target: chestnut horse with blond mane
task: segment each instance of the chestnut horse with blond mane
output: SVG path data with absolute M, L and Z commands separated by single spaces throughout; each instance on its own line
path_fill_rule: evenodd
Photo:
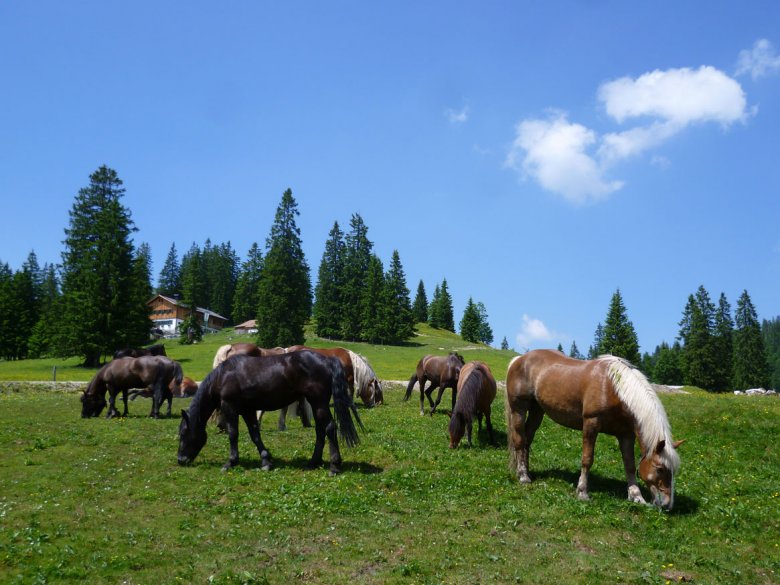
M 535 434 L 545 414 L 560 425 L 583 431 L 583 444 L 580 475 L 576 490 L 579 499 L 588 500 L 588 474 L 593 462 L 596 437 L 601 432 L 617 437 L 622 456 L 628 488 L 628 499 L 633 502 L 646 503 L 637 484 L 634 445 L 638 438 L 641 452 L 639 475 L 650 488 L 653 504 L 662 509 L 671 510 L 674 502 L 674 475 L 681 465 L 676 449 L 683 441 L 674 442 L 663 405 L 644 375 L 627 361 L 614 356 L 603 356 L 594 360 L 575 360 L 553 350 L 535 350 L 513 359 L 508 366 L 506 401 L 507 431 L 510 469 L 521 483 L 530 483 L 529 468 L 529 451 Z
M 449 448 L 457 448 L 462 438 L 466 433 L 468 446 L 472 446 L 472 430 L 474 416 L 478 421 L 478 431 L 481 430 L 483 415 L 486 420 L 486 426 L 489 438 L 491 444 L 495 444 L 495 440 L 491 420 L 491 406 L 496 396 L 497 386 L 495 378 L 486 363 L 479 361 L 472 361 L 465 364 L 461 370 L 457 386 L 457 400 L 450 419 L 449 430 L 450 439 Z

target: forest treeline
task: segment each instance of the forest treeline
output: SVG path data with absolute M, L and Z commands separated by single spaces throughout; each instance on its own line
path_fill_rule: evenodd
M 143 345 L 150 341 L 149 300 L 156 292 L 177 299 L 185 305 L 208 308 L 236 324 L 252 319 L 257 320 L 257 342 L 264 347 L 287 346 L 304 342 L 304 328 L 311 323 L 318 337 L 389 344 L 402 343 L 414 334 L 415 323 L 426 322 L 438 328 L 456 332 L 453 302 L 446 278 L 435 284 L 430 301 L 421 279 L 412 301 L 398 250 L 394 250 L 387 267 L 374 252 L 367 225 L 359 214 L 352 214 L 345 232 L 336 220 L 327 236 L 314 287 L 295 218 L 300 214 L 291 190 L 284 191 L 264 246 L 253 243 L 243 261 L 229 243 L 194 242 L 181 257 L 172 243 L 154 287 L 151 272 L 151 251 L 145 242 L 135 246 L 132 236 L 136 229 L 129 210 L 123 205 L 124 187 L 115 170 L 102 166 L 89 176 L 89 184 L 77 192 L 70 212 L 60 264 L 40 263 L 34 251 L 16 272 L 0 261 L 0 359 L 83 356 L 85 366 L 95 366 L 120 347 Z M 665 384 L 692 384 L 712 391 L 780 386 L 780 317 L 759 322 L 747 290 L 739 298 L 734 316 L 723 293 L 716 307 L 703 286 L 687 300 L 676 339 L 640 356 L 638 340 L 619 290 L 612 297 L 604 324 L 597 325 L 593 343 L 584 357 L 574 341 L 568 355 L 580 358 L 612 353 L 640 366 L 652 381 Z M 493 344 L 493 334 L 484 304 L 469 297 L 457 329 L 465 341 Z M 201 335 L 199 323 L 193 319 L 182 325 L 182 342 L 191 342 Z M 500 348 L 510 349 L 503 337 Z

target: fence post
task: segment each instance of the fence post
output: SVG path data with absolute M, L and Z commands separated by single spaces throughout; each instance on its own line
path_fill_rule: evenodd
M 56 364 L 54 367 L 53 365 L 52 377 L 53 375 L 53 381 L 56 382 L 56 378 L 57 370 Z

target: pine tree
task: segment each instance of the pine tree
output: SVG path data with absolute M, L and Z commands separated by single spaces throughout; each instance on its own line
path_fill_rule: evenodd
M 713 349 L 714 323 L 715 309 L 706 290 L 701 285 L 695 295 L 690 295 L 681 320 L 679 338 L 682 342 L 682 366 L 685 384 L 700 387 L 710 391 L 715 389 L 715 367 Z
M 681 362 L 682 355 L 682 350 L 679 343 L 675 343 L 671 348 L 665 341 L 660 346 L 656 348 L 653 370 L 650 377 L 655 383 L 666 385 L 679 385 L 683 384 L 683 372 Z
M 594 359 L 598 358 L 601 353 L 601 349 L 604 337 L 604 329 L 600 321 L 597 325 L 594 335 L 594 340 L 593 344 L 589 347 L 588 354 L 588 359 Z
M 360 330 L 364 308 L 361 304 L 362 293 L 371 260 L 373 244 L 367 237 L 368 228 L 359 214 L 353 214 L 350 221 L 350 230 L 346 237 L 344 268 L 344 286 L 342 290 L 342 309 L 343 321 L 341 325 L 341 334 L 344 339 L 351 340 L 356 340 L 362 337 Z
M 386 342 L 390 336 L 390 325 L 388 317 L 388 307 L 389 299 L 385 281 L 384 269 L 381 261 L 377 256 L 372 254 L 361 295 L 360 304 L 362 310 L 360 328 L 362 340 L 374 343 Z
M 190 309 L 189 316 L 180 324 L 180 342 L 184 344 L 190 344 L 202 339 L 203 332 L 201 324 L 197 317 L 197 307 L 204 307 L 207 294 L 205 268 L 203 260 L 203 255 L 197 244 L 193 242 L 189 250 L 182 259 L 181 270 L 182 304 Z
M 502 339 L 501 346 L 501 350 L 509 350 L 509 344 L 507 338 L 504 336 Z
M 295 220 L 299 212 L 291 190 L 287 189 L 283 194 L 266 245 L 265 263 L 261 276 L 258 289 L 259 302 L 257 312 L 258 344 L 264 347 L 287 346 L 304 343 L 305 338 L 304 327 L 311 314 L 312 304 L 312 293 L 309 268 L 303 252 L 300 231 Z
M 730 390 L 732 376 L 733 356 L 733 343 L 734 323 L 731 317 L 731 308 L 724 294 L 721 292 L 717 311 L 714 317 L 714 335 L 712 340 L 713 362 L 714 366 L 713 377 L 713 388 L 722 391 Z
M 256 241 L 250 248 L 247 255 L 247 259 L 241 266 L 235 289 L 232 317 L 235 324 L 240 324 L 255 317 L 259 301 L 258 296 L 258 286 L 264 263 L 262 254 Z
M 762 321 L 762 336 L 766 350 L 770 372 L 770 387 L 774 389 L 780 388 L 780 317 L 775 317 L 772 319 Z
M 141 243 L 138 248 L 132 265 L 131 280 L 128 284 L 130 296 L 125 323 L 123 329 L 116 332 L 120 338 L 119 347 L 130 347 L 143 345 L 149 342 L 151 324 L 150 319 L 150 308 L 147 303 L 153 295 L 153 290 L 151 282 L 151 251 L 148 243 Z
M 479 318 L 479 341 L 487 345 L 492 344 L 494 340 L 492 328 L 490 326 L 487 311 L 485 305 L 481 302 L 477 302 L 476 305 L 477 311 Z
M 7 359 L 12 359 L 12 353 L 14 325 L 13 304 L 11 284 L 13 273 L 10 267 L 7 263 L 0 263 L 0 357 Z
M 407 339 L 414 334 L 414 318 L 412 313 L 408 287 L 398 251 L 394 250 L 391 259 L 389 268 L 385 276 L 385 291 L 384 320 L 387 335 L 386 342 L 391 343 L 398 343 Z
M 135 229 L 129 210 L 122 205 L 121 200 L 125 192 L 121 181 L 113 169 L 102 166 L 90 176 L 90 184 L 78 192 L 71 210 L 69 227 L 65 231 L 65 250 L 62 255 L 62 289 L 63 303 L 56 351 L 63 356 L 76 355 L 83 356 L 85 366 L 96 367 L 104 355 L 113 353 L 122 341 L 122 332 L 127 329 L 128 308 L 133 302 L 133 245 L 130 236 Z
M 438 309 L 440 312 L 441 324 L 441 328 L 453 332 L 455 332 L 452 298 L 449 293 L 446 278 L 444 278 L 440 288 L 439 305 Z
M 162 269 L 159 274 L 158 278 L 157 293 L 172 298 L 181 298 L 182 294 L 181 273 L 181 267 L 179 262 L 175 243 L 172 243 Z
M 576 359 L 583 359 L 583 357 L 579 350 L 577 346 L 576 341 L 573 340 L 570 349 L 569 353 L 569 357 Z
M 466 341 L 471 342 L 479 342 L 479 334 L 480 320 L 478 310 L 471 297 L 469 297 L 461 320 L 459 324 L 460 332 L 461 337 Z
M 420 279 L 417 289 L 416 295 L 413 303 L 412 310 L 414 318 L 417 323 L 424 323 L 428 321 L 428 303 L 425 289 L 423 281 Z
M 28 343 L 30 357 L 35 358 L 47 357 L 51 355 L 57 338 L 57 326 L 62 301 L 55 266 L 50 264 L 45 264 L 41 272 L 42 276 L 39 292 L 40 304 L 39 318 L 34 327 Z
M 603 330 L 603 338 L 599 349 L 599 353 L 615 355 L 623 358 L 636 365 L 640 363 L 639 345 L 633 325 L 629 319 L 619 289 L 613 294 Z
M 441 308 L 441 290 L 439 285 L 437 283 L 428 310 L 428 322 L 431 327 L 438 328 L 443 328 L 443 320 Z
M 760 387 L 765 389 L 769 384 L 769 369 L 764 344 L 756 311 L 746 289 L 738 299 L 735 317 L 734 348 L 733 383 L 736 390 L 743 390 Z
M 328 235 L 318 273 L 318 280 L 315 291 L 315 299 L 313 307 L 313 316 L 316 322 L 315 332 L 318 336 L 332 339 L 340 337 L 345 320 L 343 299 L 345 287 L 345 248 L 344 235 L 337 221 L 333 226 Z

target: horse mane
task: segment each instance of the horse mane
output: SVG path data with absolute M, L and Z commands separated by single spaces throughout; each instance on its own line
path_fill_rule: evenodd
M 665 447 L 659 455 L 663 461 L 664 465 L 674 472 L 678 471 L 680 464 L 680 459 L 673 445 L 671 430 L 665 410 L 659 398 L 643 373 L 626 360 L 615 356 L 605 355 L 597 359 L 608 364 L 608 373 L 617 394 L 622 403 L 626 406 L 636 420 L 637 431 L 640 437 L 641 442 L 647 449 L 651 449 L 661 441 L 665 441 Z
M 212 368 L 215 369 L 222 363 L 227 359 L 228 355 L 232 348 L 232 344 L 226 344 L 219 347 L 215 355 L 213 362 Z
M 363 356 L 348 349 L 348 352 L 353 365 L 354 375 L 354 380 L 356 388 L 361 391 L 369 384 L 372 379 L 376 378 L 376 374 L 368 362 Z
M 188 412 L 190 418 L 191 424 L 202 424 L 205 426 L 206 421 L 218 406 L 208 402 L 210 400 L 211 386 L 217 378 L 221 376 L 224 368 L 224 364 L 220 364 L 207 375 L 198 386 L 197 390 L 191 400 Z M 203 417 L 201 411 L 207 411 Z
M 472 419 L 476 409 L 477 399 L 482 385 L 484 373 L 480 366 L 474 366 L 468 373 L 457 393 L 457 399 L 453 413 L 460 412 L 468 419 Z

